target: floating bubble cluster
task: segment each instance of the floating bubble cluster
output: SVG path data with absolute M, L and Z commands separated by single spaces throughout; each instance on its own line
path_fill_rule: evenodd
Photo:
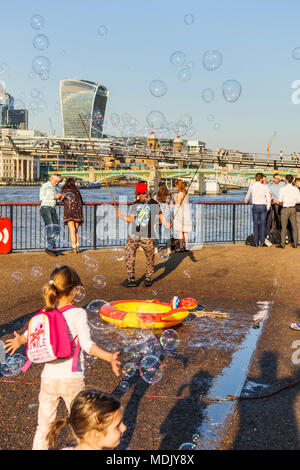
M 156 80 L 152 80 L 149 85 L 149 90 L 151 94 L 155 97 L 160 97 L 164 96 L 167 92 L 167 85 L 162 80 L 154 79 Z
M 223 61 L 223 57 L 220 51 L 216 50 L 209 50 L 204 53 L 203 58 L 203 66 L 206 70 L 211 71 L 213 71 L 221 67 Z

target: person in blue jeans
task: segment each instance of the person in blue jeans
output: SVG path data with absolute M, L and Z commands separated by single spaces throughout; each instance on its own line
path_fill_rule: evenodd
M 261 246 L 268 246 L 265 244 L 266 230 L 266 226 L 267 214 L 271 206 L 271 195 L 269 189 L 262 183 L 263 179 L 263 174 L 258 172 L 255 176 L 255 182 L 249 188 L 244 202 L 249 202 L 251 197 L 252 203 L 252 211 L 253 223 L 254 241 L 253 246 L 258 246 L 260 241 Z
M 42 185 L 40 189 L 40 194 L 41 206 L 40 210 L 41 216 L 44 222 L 45 226 L 59 225 L 59 221 L 57 213 L 55 208 L 56 204 L 56 201 L 61 199 L 62 195 L 58 192 L 57 187 L 60 181 L 60 175 L 56 174 L 51 176 L 50 180 Z M 49 254 L 56 257 L 58 253 L 54 250 L 56 249 L 55 242 L 55 235 L 52 230 L 46 230 L 47 245 L 45 251 L 48 255 Z

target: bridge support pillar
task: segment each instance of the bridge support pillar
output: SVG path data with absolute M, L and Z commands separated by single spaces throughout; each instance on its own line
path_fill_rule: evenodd
M 156 165 L 151 165 L 149 174 L 148 185 L 149 189 L 156 192 L 158 189 L 158 185 L 161 180 L 161 177 L 160 172 L 157 167 Z

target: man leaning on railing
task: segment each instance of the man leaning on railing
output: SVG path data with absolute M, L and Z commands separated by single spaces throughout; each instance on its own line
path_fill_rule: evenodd
M 50 180 L 42 185 L 40 189 L 40 194 L 39 198 L 41 201 L 41 205 L 40 212 L 44 222 L 46 226 L 59 224 L 59 220 L 55 209 L 56 201 L 61 199 L 62 195 L 58 191 L 57 187 L 61 179 L 59 174 L 55 174 L 51 176 Z M 45 250 L 46 253 L 53 256 L 57 255 L 55 243 L 54 238 L 51 234 L 51 230 L 47 230 L 46 233 L 47 242 L 47 246 Z

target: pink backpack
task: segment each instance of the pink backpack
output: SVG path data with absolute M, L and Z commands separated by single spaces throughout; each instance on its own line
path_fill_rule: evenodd
M 72 373 L 77 370 L 80 347 L 78 340 L 74 350 L 74 343 L 77 336 L 71 342 L 67 325 L 62 312 L 72 308 L 77 308 L 71 305 L 67 305 L 58 310 L 57 308 L 46 312 L 44 308 L 30 319 L 28 327 L 27 346 L 26 354 L 28 359 L 21 371 L 26 372 L 32 363 L 46 363 L 54 361 L 61 358 L 68 358 L 73 356 Z

